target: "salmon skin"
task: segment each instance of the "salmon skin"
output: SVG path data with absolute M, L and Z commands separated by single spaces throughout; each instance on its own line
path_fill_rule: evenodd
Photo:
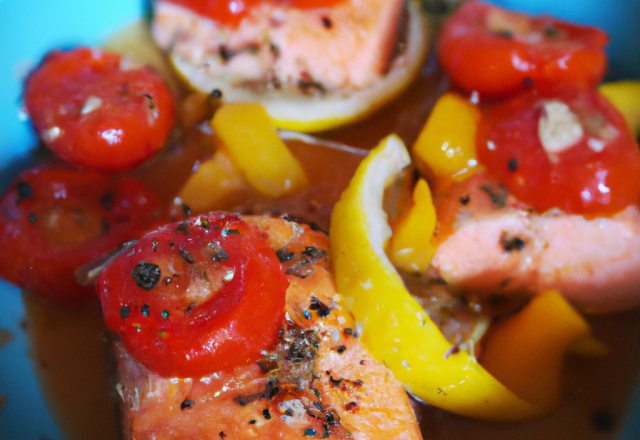
M 433 258 L 430 270 L 431 276 L 442 279 L 453 288 L 482 296 L 497 295 L 511 296 L 519 294 L 529 295 L 547 288 L 556 288 L 577 307 L 586 312 L 599 313 L 612 312 L 640 306 L 640 209 L 635 204 L 610 217 L 588 219 L 580 215 L 568 215 L 558 210 L 536 213 L 507 194 L 505 189 L 482 173 L 477 173 L 469 179 L 435 198 L 440 224 L 439 246 Z
M 286 319 L 276 345 L 263 352 L 263 357 L 254 364 L 195 378 L 166 378 L 149 371 L 134 359 L 119 341 L 114 342 L 119 379 L 116 388 L 121 398 L 120 404 L 125 439 L 226 439 L 270 438 L 303 439 L 313 438 L 360 439 L 384 438 L 421 439 L 421 434 L 406 392 L 390 370 L 372 358 L 359 341 L 352 317 L 345 311 L 329 270 L 328 253 L 328 238 L 325 233 L 296 222 L 274 217 L 246 216 L 245 221 L 256 224 L 267 236 L 272 250 L 286 253 L 285 266 L 290 282 L 286 295 Z
M 265 2 L 253 7 L 236 27 L 200 16 L 191 10 L 168 1 L 156 1 L 152 28 L 153 36 L 160 46 L 193 66 L 199 66 L 199 75 L 207 76 L 215 83 L 249 88 L 258 91 L 266 89 L 279 89 L 303 95 L 323 94 L 337 90 L 350 91 L 370 87 L 388 69 L 397 49 L 402 47 L 403 30 L 406 24 L 406 0 L 345 0 L 332 7 L 298 9 L 283 2 Z

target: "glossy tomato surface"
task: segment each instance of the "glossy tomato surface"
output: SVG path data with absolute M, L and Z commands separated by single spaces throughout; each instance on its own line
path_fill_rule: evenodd
M 265 0 L 245 0 L 241 1 L 233 0 L 165 0 L 171 3 L 183 6 L 192 10 L 198 14 L 225 25 L 237 26 L 243 18 L 250 14 L 251 9 L 257 7 L 261 4 L 266 3 Z M 271 3 L 273 3 L 305 9 L 331 7 L 346 0 L 276 0 Z
M 95 48 L 79 47 L 68 51 L 54 50 L 45 57 L 42 63 L 26 78 L 24 95 L 25 104 L 36 131 L 45 145 L 65 160 L 73 164 L 101 170 L 125 170 L 136 166 L 156 152 L 167 140 L 175 121 L 175 105 L 171 93 L 160 77 L 151 70 L 123 57 Z
M 557 20 L 548 16 L 532 17 L 524 14 L 511 12 L 481 1 L 470 1 L 463 4 L 445 23 L 437 46 L 438 58 L 454 84 L 467 92 L 478 91 L 482 97 L 495 98 L 532 88 L 540 89 L 559 82 L 595 87 L 604 76 L 607 64 L 604 48 L 608 39 L 607 35 L 599 29 L 577 25 Z
M 83 286 L 76 281 L 74 274 L 80 266 L 106 256 L 127 241 L 137 238 L 158 224 L 161 207 L 158 198 L 144 183 L 132 178 L 116 178 L 99 172 L 62 169 L 31 169 L 23 172 L 0 199 L 0 276 L 26 290 L 56 302 L 71 303 L 86 300 L 95 294 L 93 285 Z
M 606 99 L 596 92 L 584 88 L 564 87 L 548 93 L 531 92 L 488 108 L 484 113 L 477 137 L 478 159 L 516 198 L 542 212 L 555 207 L 569 213 L 584 214 L 588 216 L 611 215 L 630 205 L 640 203 L 640 151 L 637 142 L 621 116 Z
M 167 225 L 147 235 L 108 265 L 97 281 L 107 327 L 120 335 L 128 351 L 147 368 L 164 376 L 197 377 L 253 362 L 261 356 L 260 352 L 274 344 L 284 317 L 285 295 L 289 282 L 275 253 L 267 244 L 265 238 L 255 225 L 249 225 L 236 214 L 212 213 Z

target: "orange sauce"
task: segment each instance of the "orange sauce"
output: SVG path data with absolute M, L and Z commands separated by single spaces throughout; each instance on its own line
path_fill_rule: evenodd
M 457 416 L 416 402 L 414 406 L 425 438 L 443 440 L 453 439 L 486 440 L 514 439 L 614 439 L 619 431 L 640 371 L 640 309 L 617 314 L 589 317 L 596 337 L 610 347 L 610 355 L 600 358 L 569 357 L 565 374 L 565 397 L 559 408 L 550 415 L 534 421 L 515 423 L 484 422 Z M 76 308 L 63 308 L 25 294 L 26 317 L 33 356 L 41 385 L 51 410 L 68 440 L 114 440 L 119 438 L 116 405 L 119 399 L 115 390 L 114 371 L 110 371 L 109 349 L 98 301 Z M 327 228 L 331 207 L 349 181 L 362 156 L 302 143 L 295 141 L 288 144 L 307 172 L 312 183 L 310 191 L 302 195 L 274 202 L 251 194 L 238 194 L 225 209 L 259 212 L 267 210 L 286 212 L 315 221 L 322 227 Z M 368 150 L 388 133 L 397 132 L 409 145 L 415 140 L 435 100 L 447 88 L 447 80 L 431 61 L 408 90 L 392 103 L 365 121 L 319 136 Z M 170 201 L 188 176 L 196 162 L 207 158 L 213 151 L 212 140 L 205 135 L 195 134 L 193 140 L 186 138 L 137 174 L 159 190 L 164 201 Z

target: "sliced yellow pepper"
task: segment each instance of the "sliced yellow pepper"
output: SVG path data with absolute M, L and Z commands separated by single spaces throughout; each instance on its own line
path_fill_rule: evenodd
M 576 340 L 590 333 L 590 329 L 584 318 L 571 307 L 558 291 L 551 289 L 539 293 L 520 312 L 503 323 L 496 325 L 486 343 L 482 357 L 482 365 L 495 377 L 517 395 L 540 406 L 552 406 L 558 403 L 560 396 L 560 375 L 565 354 Z
M 407 271 L 424 272 L 428 267 L 437 247 L 430 243 L 436 227 L 436 213 L 429 187 L 425 179 L 419 179 L 413 191 L 412 198 L 412 205 L 408 212 L 401 218 L 395 227 L 389 248 L 389 254 L 394 265 Z
M 211 123 L 215 133 L 223 142 L 225 151 L 237 169 L 241 171 L 253 187 L 263 194 L 272 197 L 281 197 L 297 193 L 307 188 L 309 184 L 307 176 L 302 168 L 279 136 L 271 120 L 263 106 L 259 103 L 240 102 L 236 103 L 225 103 L 215 113 Z
M 240 171 L 235 168 L 224 151 L 218 150 L 210 160 L 203 162 L 187 181 L 181 190 L 178 196 L 194 213 L 226 208 L 226 202 L 231 195 L 238 192 L 249 188 L 249 184 Z
M 477 107 L 467 100 L 451 91 L 443 95 L 436 103 L 426 123 L 413 146 L 412 153 L 417 167 L 424 176 L 432 173 L 437 177 L 452 178 L 457 181 L 462 181 L 479 169 L 475 146 L 477 126 L 481 118 L 481 112 Z
M 361 336 L 363 343 L 377 359 L 385 363 L 414 395 L 432 405 L 463 415 L 492 420 L 518 420 L 536 417 L 550 411 L 554 405 L 538 402 L 529 402 L 508 389 L 477 362 L 474 356 L 465 351 L 457 351 L 406 289 L 398 273 L 384 252 L 386 243 L 391 234 L 382 205 L 385 184 L 411 162 L 402 140 L 395 136 L 391 136 L 382 141 L 361 164 L 351 182 L 334 208 L 330 227 L 331 251 L 338 290 L 362 327 Z M 547 390 L 551 395 L 558 390 Z
M 603 84 L 599 89 L 600 93 L 606 97 L 620 112 L 624 117 L 629 127 L 636 136 L 640 136 L 640 81 L 627 80 Z

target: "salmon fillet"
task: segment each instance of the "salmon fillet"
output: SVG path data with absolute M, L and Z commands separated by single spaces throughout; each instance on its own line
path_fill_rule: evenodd
M 353 320 L 343 309 L 330 273 L 327 258 L 328 237 L 322 231 L 314 231 L 308 226 L 284 219 L 257 216 L 244 218 L 247 222 L 254 223 L 266 234 L 271 248 L 295 256 L 285 263 L 290 283 L 286 296 L 286 321 L 281 331 L 280 340 L 275 346 L 263 352 L 264 357 L 254 364 L 197 378 L 166 378 L 151 372 L 136 361 L 119 341 L 114 343 L 119 379 L 116 387 L 120 396 L 124 436 L 128 439 L 186 439 L 311 438 L 346 438 L 367 439 L 378 438 L 421 439 L 419 428 L 404 388 L 387 368 L 373 359 L 359 342 Z
M 405 0 L 345 0 L 330 8 L 296 9 L 283 2 L 265 2 L 252 8 L 236 28 L 198 15 L 186 8 L 167 1 L 156 1 L 155 6 L 152 33 L 160 47 L 190 64 L 201 68 L 201 74 L 210 77 L 213 83 L 252 87 L 256 89 L 284 89 L 304 94 L 320 94 L 337 90 L 351 91 L 369 87 L 386 71 L 401 41 L 406 11 Z
M 587 312 L 611 312 L 640 306 L 640 208 L 632 205 L 612 217 L 590 219 L 553 210 L 542 214 L 536 213 L 509 197 L 500 186 L 478 173 L 438 200 L 438 214 L 445 224 L 441 225 L 441 241 L 432 261 L 432 272 L 452 286 L 487 295 L 512 295 L 518 293 L 532 293 L 548 288 L 556 288 L 577 307 Z

